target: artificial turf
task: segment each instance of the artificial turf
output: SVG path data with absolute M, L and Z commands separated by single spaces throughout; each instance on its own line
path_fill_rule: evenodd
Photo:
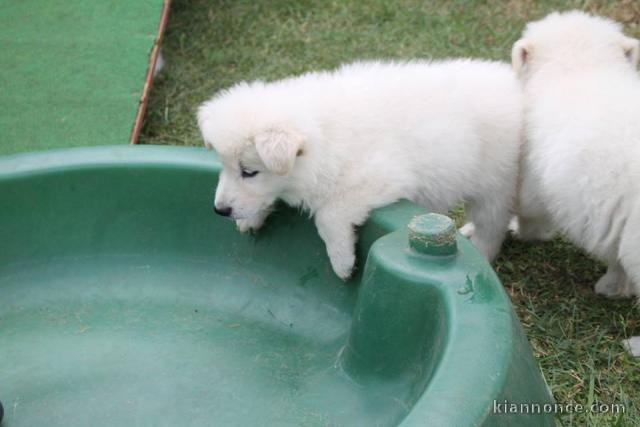
M 155 83 L 141 139 L 141 143 L 158 144 L 201 145 L 195 119 L 196 107 L 216 91 L 241 80 L 256 79 L 270 80 L 310 70 L 331 68 L 345 61 L 370 58 L 440 58 L 461 56 L 508 60 L 511 46 L 527 21 L 539 18 L 551 11 L 578 8 L 612 17 L 624 23 L 628 35 L 640 37 L 640 3 L 636 1 L 471 1 L 366 0 L 324 1 L 296 0 L 248 1 L 174 0 L 163 47 L 167 66 Z M 640 362 L 631 358 L 620 344 L 623 338 L 640 334 L 640 311 L 630 299 L 610 300 L 593 294 L 592 286 L 605 268 L 561 238 L 545 243 L 526 243 L 508 239 L 495 267 L 526 330 L 534 351 L 557 402 L 589 405 L 594 402 L 626 405 L 624 413 L 583 413 L 558 415 L 559 425 L 625 426 L 640 425 Z
M 0 4 L 0 155 L 62 147 L 119 144 L 128 144 L 144 84 L 151 49 L 155 43 L 163 0 L 44 0 L 3 0 Z

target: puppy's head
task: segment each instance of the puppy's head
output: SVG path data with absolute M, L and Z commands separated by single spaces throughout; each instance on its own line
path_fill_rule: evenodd
M 223 165 L 215 197 L 215 212 L 236 219 L 249 219 L 266 212 L 287 189 L 298 157 L 303 153 L 305 138 L 295 127 L 283 120 L 282 107 L 263 108 L 261 100 L 261 86 L 240 85 L 215 97 L 201 106 L 198 112 L 198 123 L 206 146 L 216 150 Z
M 605 18 L 593 16 L 580 11 L 572 11 L 561 13 L 555 12 L 538 21 L 529 23 L 526 27 L 522 38 L 515 43 L 512 49 L 512 64 L 515 71 L 524 77 L 548 65 L 553 65 L 569 70 L 602 65 L 621 64 L 635 68 L 640 58 L 640 44 L 638 40 L 625 36 L 620 25 L 613 21 Z

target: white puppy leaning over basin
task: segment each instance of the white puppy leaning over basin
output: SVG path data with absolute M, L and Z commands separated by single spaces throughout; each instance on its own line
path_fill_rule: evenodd
M 353 227 L 363 224 L 371 210 L 405 198 L 420 204 L 435 212 L 443 213 L 462 200 L 466 202 L 467 219 L 474 224 L 471 241 L 490 261 L 498 253 L 508 225 L 515 193 L 522 118 L 520 86 L 511 69 L 502 63 L 462 59 L 440 62 L 417 61 L 392 63 L 360 62 L 343 66 L 334 71 L 314 72 L 269 83 L 262 82 L 240 83 L 218 94 L 201 106 L 198 112 L 198 122 L 206 145 L 217 150 L 224 167 L 216 193 L 215 208 L 218 213 L 235 219 L 241 232 L 259 229 L 277 199 L 309 211 L 325 244 L 335 273 L 344 280 L 350 276 L 354 267 L 356 235 Z

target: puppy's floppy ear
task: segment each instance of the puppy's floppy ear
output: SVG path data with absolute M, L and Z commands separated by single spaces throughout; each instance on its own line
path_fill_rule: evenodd
M 198 109 L 197 114 L 197 121 L 205 146 L 209 149 L 213 149 L 213 146 L 206 136 L 206 128 L 209 122 L 210 118 L 210 113 L 208 110 L 208 103 L 204 102 Z
M 640 59 L 640 40 L 633 38 L 625 36 L 622 40 L 622 45 L 625 55 L 629 61 L 633 65 L 631 66 L 637 67 L 638 63 Z
M 306 139 L 300 134 L 292 129 L 284 128 L 272 128 L 261 133 L 255 136 L 255 147 L 260 158 L 267 168 L 272 172 L 278 175 L 287 175 L 292 170 L 296 157 L 301 154 Z
M 520 39 L 513 45 L 511 54 L 512 64 L 513 69 L 518 73 L 524 69 L 530 59 L 531 51 L 531 43 L 525 39 Z

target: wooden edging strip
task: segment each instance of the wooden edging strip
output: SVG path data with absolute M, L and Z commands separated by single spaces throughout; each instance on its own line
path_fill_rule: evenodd
M 159 53 L 162 40 L 167 23 L 170 5 L 170 0 L 164 0 L 157 35 L 151 53 L 143 90 L 130 138 L 130 144 L 137 144 L 139 135 L 144 117 L 153 80 L 155 68 Z

